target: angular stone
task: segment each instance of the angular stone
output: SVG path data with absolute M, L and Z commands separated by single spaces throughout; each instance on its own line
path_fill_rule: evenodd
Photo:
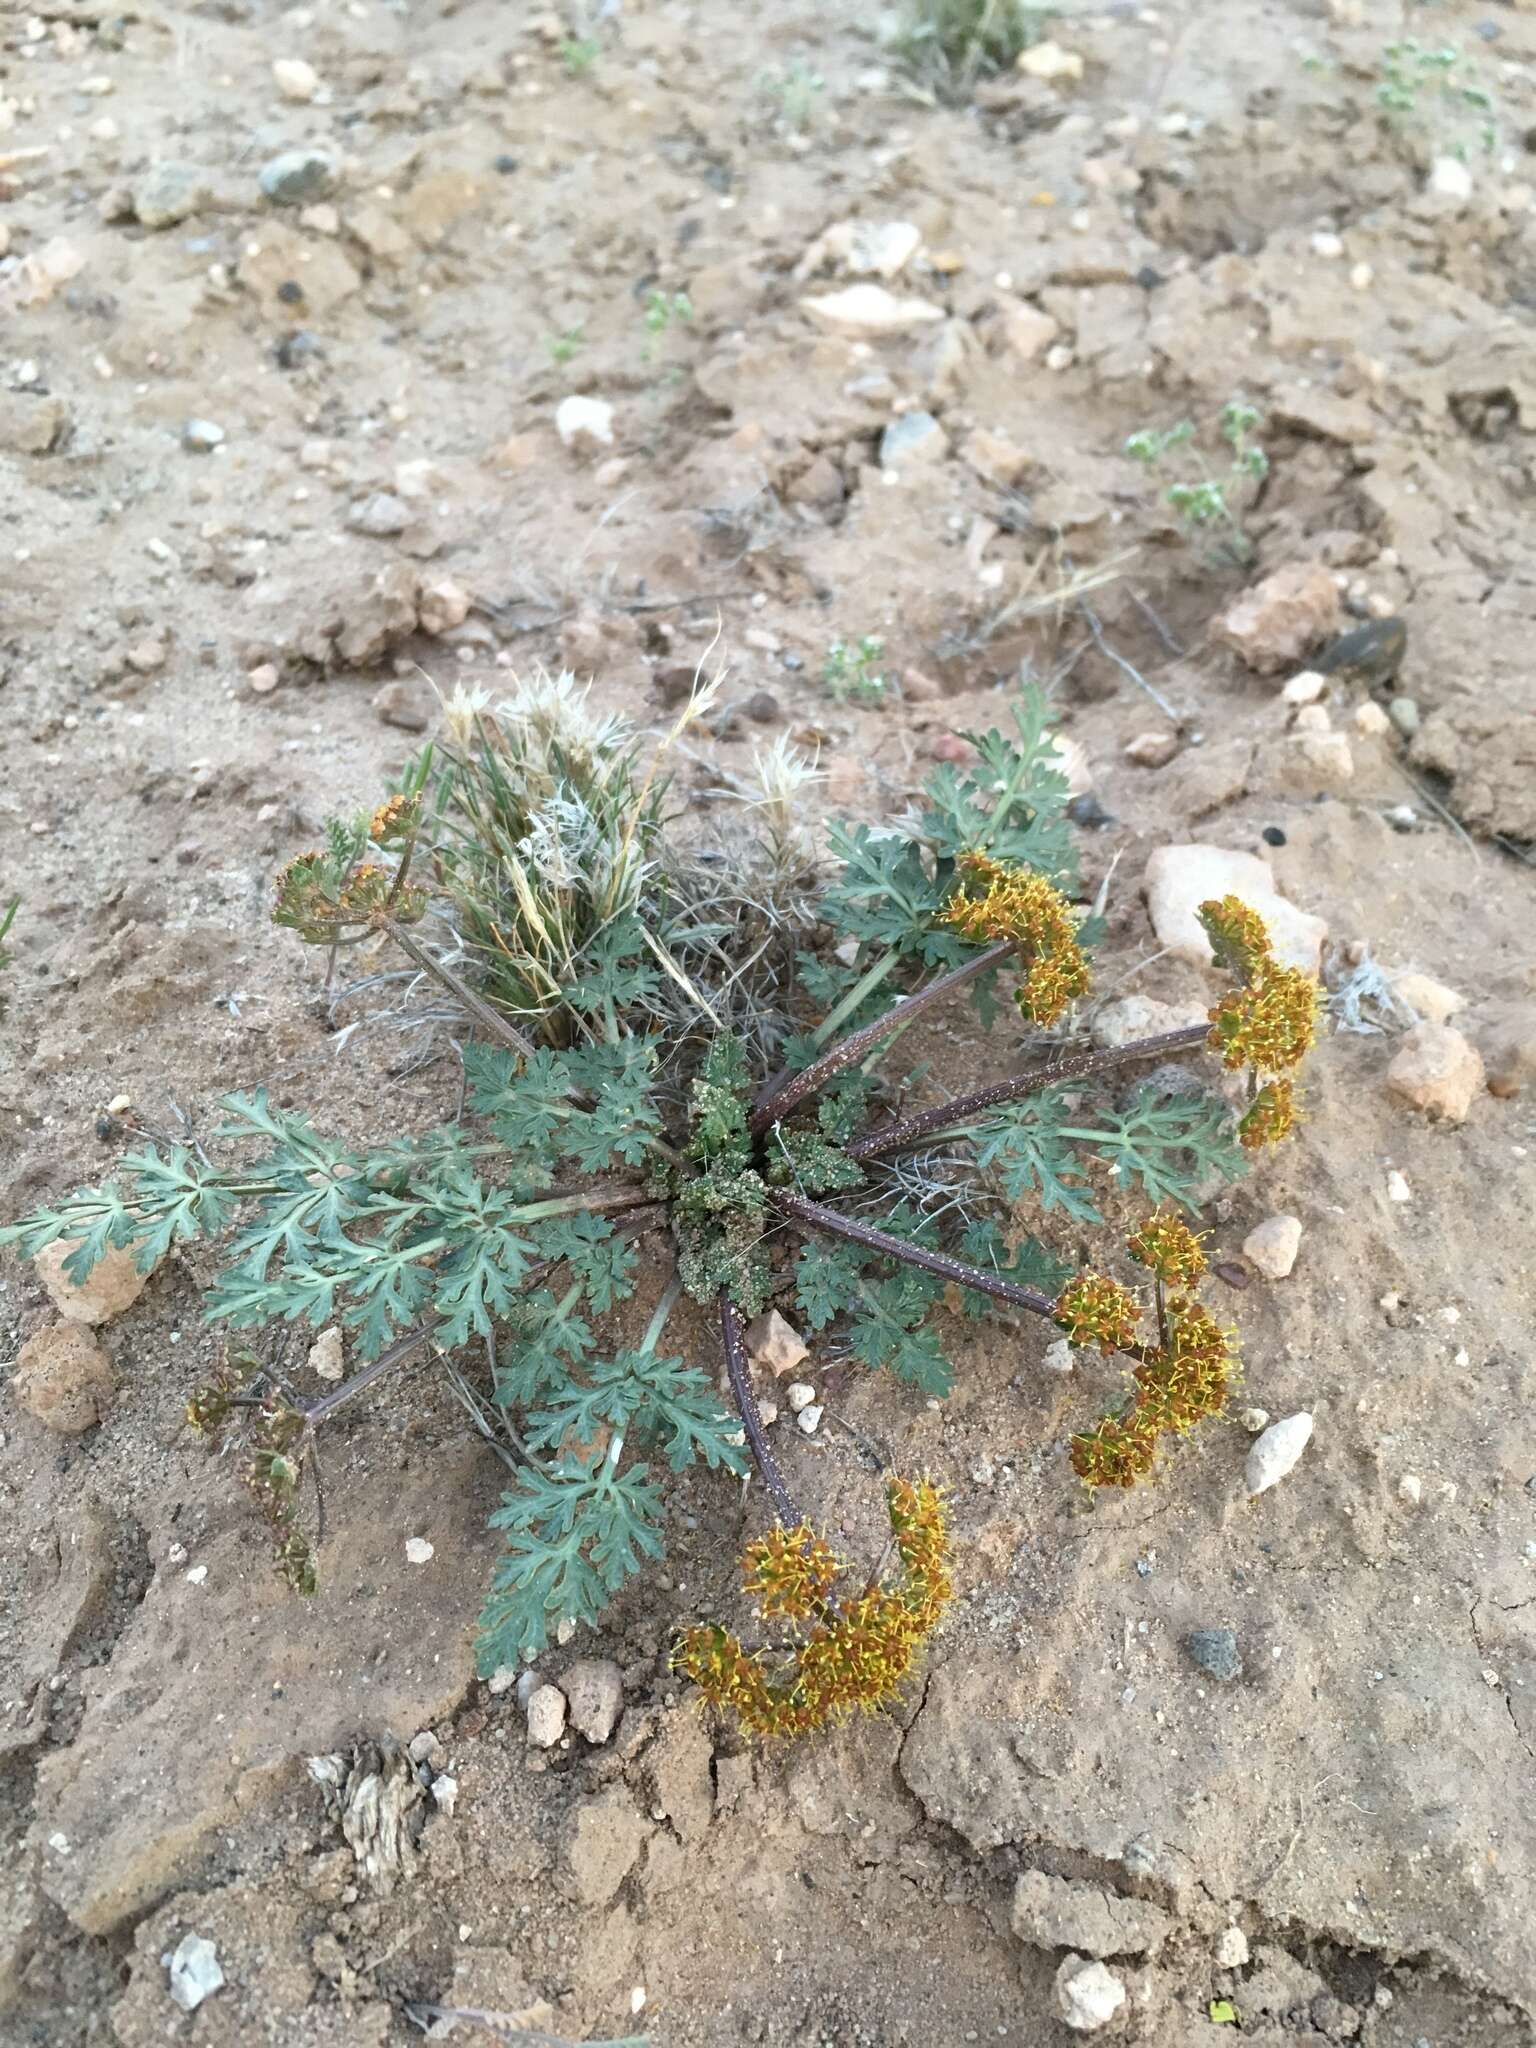
M 66 1260 L 75 1248 L 71 1243 L 60 1241 L 48 1246 L 34 1256 L 34 1270 L 62 1315 L 69 1321 L 91 1325 L 102 1325 L 124 1312 L 141 1295 L 152 1274 L 138 1270 L 132 1250 L 110 1246 L 82 1282 L 75 1282 L 64 1270 Z
M 611 1737 L 623 1708 L 623 1678 L 620 1666 L 611 1660 L 585 1659 L 577 1662 L 562 1674 L 561 1687 L 568 1703 L 570 1725 L 587 1740 L 596 1745 L 606 1743 Z
M 562 1831 L 559 1850 L 558 1879 L 563 1894 L 575 1903 L 589 1907 L 603 1906 L 612 1900 L 639 1857 L 650 1829 L 623 1785 L 613 1785 L 591 1798 L 580 1801 L 571 1811 Z
M 793 1327 L 777 1310 L 770 1309 L 757 1317 L 747 1328 L 745 1338 L 749 1356 L 779 1378 L 793 1371 L 809 1356 L 808 1348 Z
M 1431 1117 L 1453 1123 L 1462 1122 L 1484 1083 L 1483 1057 L 1458 1029 L 1425 1021 L 1406 1035 L 1387 1072 L 1387 1088 L 1400 1100 Z
M 1201 903 L 1232 893 L 1263 917 L 1277 958 L 1316 976 L 1328 928 L 1324 920 L 1300 911 L 1277 893 L 1271 869 L 1255 855 L 1197 843 L 1157 848 L 1148 860 L 1145 880 L 1150 918 L 1160 943 L 1177 957 L 1202 966 L 1213 963 L 1212 948 L 1197 915 Z
M 1339 594 L 1331 573 L 1319 563 L 1299 563 L 1283 566 L 1237 599 L 1213 625 L 1214 637 L 1240 655 L 1246 664 L 1260 674 L 1271 674 L 1292 666 L 1336 632 L 1341 613 Z
M 14 1361 L 9 1386 L 11 1397 L 37 1420 L 59 1433 L 78 1434 L 98 1424 L 108 1412 L 116 1388 L 110 1362 L 104 1351 L 81 1322 L 62 1321 L 39 1330 L 21 1349 Z
M 1276 1214 L 1266 1219 L 1249 1232 L 1243 1243 L 1243 1253 L 1265 1278 L 1276 1280 L 1287 1278 L 1294 1268 L 1303 1233 L 1303 1226 L 1297 1217 L 1286 1214 Z
M 1041 1948 L 1072 1948 L 1091 1958 L 1148 1953 L 1160 1948 L 1174 1925 L 1168 1914 L 1148 1901 L 1116 1895 L 1091 1882 L 1054 1877 L 1037 1869 L 1023 1872 L 1016 1881 L 1011 1910 L 1012 1931 L 1020 1940 Z
M 878 338 L 886 335 L 912 332 L 942 320 L 945 316 L 941 307 L 917 298 L 901 298 L 877 284 L 861 283 L 831 294 L 802 297 L 800 307 L 814 323 L 828 331 L 852 338 Z

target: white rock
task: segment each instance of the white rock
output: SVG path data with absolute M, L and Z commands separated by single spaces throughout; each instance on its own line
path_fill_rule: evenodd
M 1219 1936 L 1215 1945 L 1215 1959 L 1220 1967 L 1231 1969 L 1243 1967 L 1249 1961 L 1250 1951 L 1248 1940 L 1243 1931 L 1235 1926 L 1228 1926 Z
M 801 1409 L 796 1416 L 797 1425 L 803 1433 L 809 1436 L 815 1433 L 825 1411 L 821 1405 L 813 1403 Z
M 1069 2028 L 1080 2033 L 1096 2032 L 1109 2025 L 1126 2000 L 1126 1986 L 1100 1961 L 1090 1961 L 1076 1954 L 1069 1954 L 1060 1965 L 1055 1980 L 1056 2009 Z
M 1087 793 L 1092 787 L 1092 771 L 1088 755 L 1081 743 L 1072 737 L 1057 733 L 1050 736 L 1048 764 L 1053 770 L 1065 777 L 1069 796 L 1073 797 Z
M 1326 733 L 1332 731 L 1332 721 L 1326 706 L 1317 701 L 1302 706 L 1297 712 L 1293 723 L 1295 732 Z
M 1047 350 L 1044 361 L 1047 369 L 1053 372 L 1062 372 L 1072 367 L 1076 359 L 1074 349 L 1067 344 L 1059 343 Z
M 1314 703 L 1324 695 L 1329 686 L 1327 676 L 1315 671 L 1302 671 L 1290 679 L 1283 688 L 1281 695 L 1286 704 L 1299 707 Z
M 869 222 L 850 219 L 832 225 L 816 238 L 796 269 L 796 278 L 804 280 L 827 262 L 835 263 L 853 275 L 890 280 L 900 273 L 922 245 L 921 230 L 908 221 Z
M 1264 919 L 1276 955 L 1283 963 L 1316 975 L 1328 928 L 1325 921 L 1301 911 L 1276 892 L 1272 872 L 1258 856 L 1199 843 L 1164 846 L 1155 850 L 1148 861 L 1145 878 L 1149 915 L 1160 944 L 1177 957 L 1205 967 L 1213 962 L 1212 948 L 1196 914 L 1203 902 L 1232 892 Z
M 852 338 L 878 338 L 885 335 L 911 332 L 944 319 L 941 307 L 913 297 L 900 298 L 878 284 L 861 283 L 832 294 L 807 296 L 800 301 L 801 308 L 815 323 L 828 331 Z
M 1386 711 L 1374 701 L 1368 700 L 1358 704 L 1354 714 L 1354 724 L 1358 734 L 1366 738 L 1384 738 L 1392 729 L 1391 721 Z
M 1352 289 L 1362 293 L 1368 291 L 1374 282 L 1375 275 L 1373 265 L 1361 260 L 1352 266 L 1349 275 L 1349 279 Z
M 526 1709 L 528 1742 L 531 1746 L 545 1749 L 553 1747 L 560 1739 L 565 1727 L 566 1701 L 563 1693 L 557 1686 L 542 1684 L 530 1694 Z
M 450 631 L 463 624 L 469 613 L 471 601 L 469 593 L 453 579 L 445 575 L 437 575 L 424 582 L 418 596 L 419 623 L 423 632 L 434 637 Z
M 1286 779 L 1289 786 L 1308 794 L 1320 789 L 1337 789 L 1352 781 L 1354 774 L 1353 755 L 1347 735 L 1332 731 L 1304 728 L 1292 738 L 1286 766 Z M 1316 705 L 1309 710 L 1322 710 Z
M 1426 975 L 1414 971 L 1393 976 L 1391 984 L 1394 994 L 1417 1014 L 1420 1019 L 1442 1026 L 1467 1006 L 1467 997 Z
M 516 1666 L 503 1664 L 498 1666 L 487 1681 L 487 1689 L 494 1696 L 501 1696 L 513 1688 L 518 1681 L 518 1672 Z
M 556 410 L 555 421 L 557 432 L 565 445 L 578 451 L 596 446 L 612 446 L 614 439 L 614 408 L 607 401 L 573 393 L 562 400 Z
M 320 77 L 313 67 L 302 59 L 287 58 L 275 60 L 272 65 L 272 76 L 283 98 L 293 102 L 306 103 L 313 100 L 320 86 Z
M 1312 1435 L 1314 1424 L 1313 1417 L 1309 1412 L 1301 1411 L 1271 1425 L 1257 1438 L 1249 1452 L 1245 1468 L 1245 1482 L 1249 1496 L 1254 1497 L 1272 1487 L 1295 1467 Z
M 1266 1429 L 1270 1420 L 1269 1412 L 1261 1407 L 1253 1406 L 1243 1410 L 1240 1417 L 1242 1427 L 1251 1434 L 1256 1435 Z
M 1434 159 L 1427 188 L 1436 195 L 1465 202 L 1471 198 L 1473 191 L 1473 178 L 1469 166 L 1458 157 L 1442 156 Z
M 1389 1200 L 1399 1203 L 1405 1203 L 1412 1200 L 1411 1188 L 1405 1176 L 1400 1170 L 1390 1169 L 1387 1178 L 1387 1192 Z
M 745 1332 L 745 1342 L 750 1357 L 778 1377 L 794 1370 L 809 1355 L 807 1346 L 793 1327 L 777 1310 L 768 1310 L 754 1319 Z
M 815 1389 L 812 1385 L 801 1382 L 792 1382 L 786 1390 L 786 1399 L 791 1410 L 798 1414 L 815 1400 Z
M 418 1536 L 406 1539 L 405 1550 L 408 1562 L 419 1565 L 429 1562 L 435 1554 L 432 1542 Z
M 548 1682 L 537 1669 L 527 1668 L 517 1675 L 515 1682 L 515 1697 L 518 1707 L 526 1715 L 529 1703 L 534 1693 Z
M 1064 83 L 1080 80 L 1084 73 L 1084 58 L 1079 52 L 1069 50 L 1052 40 L 1048 39 L 1030 45 L 1017 58 L 1017 69 L 1028 76 L 1051 83 Z
M 1405 1502 L 1411 1505 L 1418 1505 L 1422 1497 L 1422 1482 L 1418 1476 L 1410 1473 L 1403 1475 L 1399 1482 L 1397 1490 L 1399 1497 Z
M 1040 1363 L 1042 1370 L 1055 1375 L 1065 1376 L 1073 1373 L 1074 1367 L 1071 1341 L 1063 1336 L 1048 1345 L 1041 1357 Z
M 1299 1219 L 1287 1214 L 1276 1214 L 1266 1219 L 1252 1230 L 1244 1240 L 1243 1253 L 1263 1276 L 1273 1281 L 1288 1277 L 1294 1268 L 1304 1228 Z
M 450 1774 L 442 1773 L 431 1779 L 430 1794 L 437 1808 L 447 1817 L 452 1817 L 455 1810 L 459 1788 L 457 1779 Z
M 1061 332 L 1057 319 L 1024 301 L 1007 301 L 1002 308 L 1002 329 L 1007 346 L 1021 361 L 1030 362 L 1042 358 Z
M 339 1381 L 344 1374 L 343 1335 L 340 1327 L 332 1325 L 322 1330 L 308 1353 L 308 1366 L 320 1377 L 328 1381 Z
M 163 1958 L 168 1971 L 170 1997 L 183 2011 L 192 2012 L 223 1986 L 225 1979 L 212 1941 L 189 1932 L 173 1951 Z
M 1332 231 L 1320 230 L 1312 235 L 1310 245 L 1313 253 L 1326 260 L 1336 260 L 1344 254 L 1345 245 L 1341 237 Z

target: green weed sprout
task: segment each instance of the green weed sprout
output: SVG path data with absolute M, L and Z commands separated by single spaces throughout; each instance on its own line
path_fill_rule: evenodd
M 1269 458 L 1254 436 L 1263 422 L 1254 407 L 1234 399 L 1222 408 L 1218 424 L 1220 435 L 1232 452 L 1225 476 L 1212 475 L 1197 445 L 1195 425 L 1187 419 L 1166 430 L 1143 429 L 1127 437 L 1124 453 L 1155 472 L 1177 466 L 1193 473 L 1165 484 L 1164 497 L 1190 535 L 1213 528 L 1220 532 L 1220 552 L 1241 566 L 1253 559 L 1253 547 L 1231 502 L 1248 486 L 1261 482 L 1269 474 Z M 1188 452 L 1176 465 L 1168 462 L 1180 450 Z
M 568 76 L 574 79 L 583 77 L 591 71 L 601 53 L 602 44 L 594 38 L 567 37 L 559 46 L 559 53 Z
M 642 347 L 641 360 L 649 362 L 656 352 L 660 340 L 673 326 L 691 324 L 694 311 L 691 300 L 685 291 L 680 290 L 669 293 L 653 288 L 646 295 L 643 312 L 643 322 L 647 338 Z
M 1294 1075 L 1315 1030 L 1315 984 L 1274 960 L 1262 922 L 1234 898 L 1204 906 L 1205 927 L 1230 986 L 1205 1022 L 1105 1051 L 1064 1040 L 1088 991 L 1095 922 L 1081 913 L 1065 781 L 1039 693 L 1016 699 L 1010 729 L 967 734 L 973 759 L 936 768 L 912 812 L 895 823 L 833 822 L 814 852 L 799 822 L 810 767 L 780 744 L 714 845 L 677 841 L 669 748 L 713 701 L 702 689 L 658 746 L 597 711 L 569 677 L 534 676 L 501 701 L 461 692 L 393 795 L 291 860 L 278 877 L 274 920 L 332 960 L 357 945 L 400 961 L 407 1017 L 453 1031 L 464 1077 L 460 1105 L 439 1125 L 351 1142 L 259 1090 L 226 1098 L 213 1127 L 173 1143 L 137 1137 L 109 1177 L 0 1229 L 26 1255 L 63 1242 L 75 1281 L 115 1246 L 148 1270 L 176 1246 L 212 1247 L 206 1320 L 242 1335 L 241 1349 L 190 1395 L 188 1420 L 233 1451 L 288 1584 L 312 1592 L 324 1562 L 305 1507 L 319 1431 L 406 1359 L 426 1353 L 508 1469 L 476 1655 L 483 1673 L 534 1656 L 572 1624 L 594 1624 L 635 1575 L 664 1556 L 667 1497 L 676 1474 L 707 1486 L 756 1468 L 776 1532 L 749 1545 L 746 1586 L 762 1616 L 796 1624 L 793 1650 L 749 1651 L 731 1629 L 703 1621 L 681 1639 L 678 1667 L 751 1730 L 791 1734 L 883 1702 L 914 1668 L 950 1594 L 941 1490 L 929 1479 L 886 1475 L 894 1558 L 850 1576 L 795 1501 L 797 1431 L 783 1453 L 769 1440 L 751 1381 L 744 1325 L 771 1304 L 912 1401 L 950 1393 L 954 1330 L 997 1307 L 1130 1363 L 1124 1403 L 1071 1442 L 1071 1464 L 1090 1487 L 1133 1484 L 1177 1438 L 1220 1409 L 1237 1371 L 1235 1338 L 1196 1297 L 1204 1255 L 1183 1216 L 1295 1123 Z M 1023 1043 L 988 1084 L 945 1093 L 918 1063 L 914 1030 L 964 995 L 986 1029 L 1008 1014 Z M 277 1340 L 283 1328 L 344 1333 L 352 1376 L 312 1398 L 295 1389 Z M 1126 1278 L 1084 1270 L 1020 1221 L 1076 1240 L 1105 1223 L 1139 1211 Z M 1240 1098 L 1157 1078 L 1171 1058 L 1205 1053 L 1221 1063 Z M 728 1396 L 692 1357 L 702 1325 L 716 1331 Z
M 829 695 L 839 704 L 850 702 L 867 705 L 877 705 L 888 701 L 891 688 L 890 679 L 877 667 L 884 650 L 883 638 L 875 635 L 864 635 L 851 644 L 837 638 L 829 643 L 823 670 L 823 683 Z
M 0 914 L 0 974 L 12 965 L 12 957 L 5 948 L 5 942 L 13 926 L 20 904 L 20 897 L 12 898 Z M 6 1008 L 6 993 L 0 989 L 0 1019 L 4 1016 Z
M 764 74 L 758 81 L 760 93 L 776 105 L 778 122 L 791 134 L 803 135 L 814 125 L 826 87 L 824 78 L 805 64 L 796 60 L 777 74 Z
M 585 342 L 584 323 L 578 323 L 546 339 L 546 349 L 553 363 L 561 366 L 573 359 Z
M 969 99 L 979 79 L 1011 70 L 1022 51 L 1038 39 L 1052 9 L 1023 0 L 908 0 L 894 43 L 895 50 L 921 85 L 938 96 L 957 104 Z
M 1388 44 L 1383 51 L 1375 100 L 1390 122 L 1401 129 L 1422 125 L 1435 152 L 1446 151 L 1463 160 L 1470 154 L 1469 131 L 1487 155 L 1496 149 L 1498 136 L 1495 103 L 1464 53 L 1452 45 L 1428 46 L 1410 37 Z

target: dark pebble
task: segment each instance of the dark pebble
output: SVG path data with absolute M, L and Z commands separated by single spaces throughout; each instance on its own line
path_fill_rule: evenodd
M 1284 830 L 1276 826 L 1268 826 L 1263 829 L 1262 838 L 1266 844 L 1277 847 L 1284 846 L 1287 842 Z
M 498 174 L 509 175 L 515 172 L 518 168 L 518 159 L 508 153 L 503 153 L 496 156 L 493 162 L 493 168 Z
M 754 693 L 747 701 L 744 707 L 748 718 L 760 724 L 771 724 L 783 715 L 778 701 L 769 691 L 761 690 Z
M 1094 794 L 1087 792 L 1071 800 L 1067 807 L 1067 815 L 1074 824 L 1087 829 L 1102 829 L 1114 823 L 1115 819 L 1107 812 Z
M 304 299 L 304 293 L 301 285 L 296 280 L 286 280 L 278 287 L 276 297 L 284 304 L 294 305 L 302 303 Z
M 692 695 L 698 679 L 696 670 L 692 664 L 677 663 L 658 667 L 652 675 L 652 688 L 665 705 L 684 703 Z
M 1213 1679 L 1222 1682 L 1232 1682 L 1241 1675 L 1243 1668 L 1234 1631 L 1226 1628 L 1194 1630 L 1184 1638 L 1184 1647 L 1191 1660 L 1200 1670 Z

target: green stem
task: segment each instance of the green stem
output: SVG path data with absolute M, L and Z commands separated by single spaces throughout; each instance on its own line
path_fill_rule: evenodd
M 682 1293 L 682 1283 L 680 1278 L 674 1275 L 660 1299 L 641 1340 L 639 1348 L 642 1354 L 653 1355 L 668 1320 Z
M 901 957 L 899 951 L 892 949 L 874 963 L 834 1006 L 813 1034 L 815 1044 L 822 1045 L 844 1020 L 858 1009 L 864 1000 L 884 983 Z

